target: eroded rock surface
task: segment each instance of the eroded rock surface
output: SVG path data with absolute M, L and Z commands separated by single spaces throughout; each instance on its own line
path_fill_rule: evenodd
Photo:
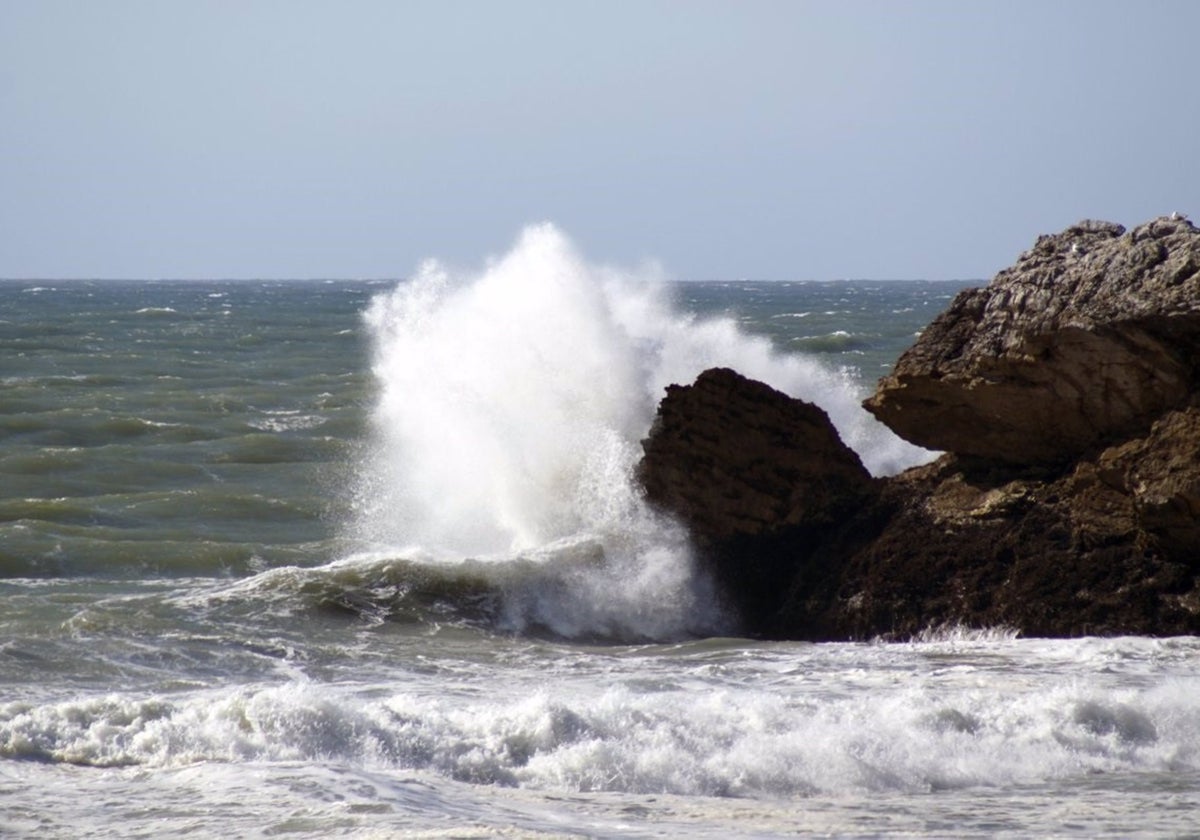
M 1184 540 L 1195 537 L 1195 520 L 1172 513 L 1158 520 L 1160 508 L 1145 506 L 1133 452 L 1112 449 L 1054 479 L 974 472 L 953 455 L 886 481 L 881 504 L 886 510 L 856 530 L 872 534 L 855 545 L 828 542 L 797 566 L 788 602 L 774 618 L 768 634 L 792 639 L 905 638 L 939 626 L 1010 627 L 1030 636 L 1131 634 L 1170 635 L 1200 632 L 1200 592 L 1196 584 L 1200 556 L 1177 549 Z M 1164 439 L 1144 442 L 1141 452 L 1154 458 L 1169 458 L 1173 443 Z M 1181 526 L 1178 543 L 1167 522 Z
M 903 438 L 928 448 L 1016 464 L 1062 464 L 1094 447 L 1145 431 L 1163 412 L 1186 405 L 1200 384 L 1200 232 L 1186 219 L 1160 218 L 1127 232 L 1119 225 L 1085 221 L 1053 236 L 1045 236 L 984 288 L 964 291 L 926 330 L 864 405 Z

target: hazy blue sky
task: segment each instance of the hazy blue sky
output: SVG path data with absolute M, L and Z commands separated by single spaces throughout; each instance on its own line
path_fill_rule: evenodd
M 1175 210 L 1200 215 L 1200 80 L 1196 76 L 1200 2 L 1054 2 L 1050 0 L 987 2 L 619 2 L 401 2 L 0 0 L 0 277 L 403 277 L 428 255 L 470 265 L 505 250 L 528 222 L 555 221 L 593 261 L 629 264 L 653 257 L 677 278 L 990 278 L 1037 237 L 1089 216 L 1132 224 Z

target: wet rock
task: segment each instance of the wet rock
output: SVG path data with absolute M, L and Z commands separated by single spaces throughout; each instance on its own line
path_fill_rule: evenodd
M 1167 413 L 1144 437 L 1125 441 L 1057 470 L 1021 468 L 948 454 L 933 463 L 884 479 L 871 479 L 845 453 L 826 422 L 806 423 L 811 407 L 724 370 L 704 374 L 695 386 L 670 390 L 638 471 L 650 501 L 680 517 L 695 534 L 698 551 L 748 633 L 773 638 L 817 640 L 908 638 L 938 626 L 1007 627 L 1034 637 L 1121 634 L 1174 635 L 1200 631 L 1200 408 Z
M 649 501 L 677 516 L 690 530 L 728 599 L 754 630 L 765 625 L 758 619 L 777 612 L 787 591 L 778 584 L 801 559 L 796 548 L 817 543 L 822 533 L 845 522 L 855 510 L 877 493 L 877 486 L 855 453 L 843 444 L 824 410 L 726 369 L 711 369 L 701 374 L 693 385 L 669 387 L 647 440 L 638 475 Z
M 1185 410 L 1170 412 L 1154 424 L 1147 436 L 1108 450 L 1098 458 L 1098 471 L 1131 498 L 1138 526 L 1154 536 L 1175 555 L 1192 558 L 1200 566 L 1200 409 L 1190 408 Z
M 873 485 L 857 454 L 843 444 L 825 412 L 814 405 L 791 397 L 728 369 L 711 369 L 701 374 L 692 386 L 669 385 L 648 439 L 644 440 L 640 476 L 648 498 L 680 516 L 695 535 L 712 538 L 768 533 L 793 527 L 828 524 L 856 504 Z

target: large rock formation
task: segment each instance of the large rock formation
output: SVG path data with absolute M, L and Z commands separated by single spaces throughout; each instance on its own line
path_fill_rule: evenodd
M 1121 225 L 1085 221 L 1054 236 L 1045 236 L 985 288 L 964 291 L 901 358 L 865 407 L 903 437 L 924 447 L 1018 464 L 1063 463 L 1097 445 L 1144 432 L 1164 411 L 1186 405 L 1200 385 L 1200 232 L 1186 220 L 1162 218 L 1125 233 Z
M 1125 232 L 1117 225 L 1087 221 L 1039 242 L 986 288 L 963 292 L 903 357 L 867 405 L 879 418 L 911 441 L 948 452 L 934 463 L 888 479 L 870 480 L 818 409 L 726 371 L 708 371 L 691 387 L 672 387 L 661 405 L 639 474 L 651 501 L 679 515 L 697 537 L 698 549 L 750 632 L 777 638 L 830 639 L 908 636 L 939 625 L 1008 626 L 1031 635 L 1200 633 L 1200 233 L 1185 220 L 1163 218 Z

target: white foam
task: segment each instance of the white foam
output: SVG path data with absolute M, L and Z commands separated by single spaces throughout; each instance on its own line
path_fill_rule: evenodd
M 254 419 L 247 421 L 248 425 L 261 431 L 282 432 L 311 429 L 323 425 L 327 422 L 327 418 L 311 414 L 304 414 L 297 410 L 266 410 L 262 413 L 268 416 L 261 419 Z
M 805 358 L 777 353 L 768 340 L 744 335 L 732 319 L 703 319 L 673 311 L 657 269 L 626 271 L 587 263 L 555 227 L 545 224 L 527 228 L 511 251 L 476 272 L 453 272 L 433 260 L 423 264 L 413 279 L 374 300 L 365 316 L 374 344 L 374 372 L 381 392 L 373 414 L 373 444 L 363 460 L 353 537 L 372 551 L 410 545 L 452 560 L 467 556 L 506 558 L 558 540 L 586 535 L 601 542 L 624 584 L 588 579 L 603 604 L 624 602 L 621 612 L 663 615 L 663 608 L 695 613 L 696 603 L 683 536 L 647 510 L 630 478 L 665 386 L 690 382 L 707 367 L 726 366 L 821 405 L 873 472 L 890 472 L 929 456 L 892 436 L 860 407 L 861 392 L 853 374 Z
M 1001 641 L 1013 641 L 1020 635 L 1018 630 L 1008 626 L 1001 626 L 985 628 L 977 628 L 953 624 L 933 626 L 922 631 L 914 638 L 914 643 L 925 644 Z
M 998 677 L 979 650 L 959 662 L 960 674 L 927 651 L 856 651 L 847 646 L 830 654 L 790 655 L 791 664 L 844 666 L 855 656 L 887 666 L 856 688 L 852 670 L 841 668 L 816 681 L 803 671 L 773 672 L 769 653 L 756 663 L 728 660 L 714 670 L 704 656 L 672 661 L 665 671 L 655 659 L 564 661 L 500 679 L 477 673 L 469 682 L 426 685 L 416 680 L 400 688 L 319 685 L 298 675 L 284 684 L 198 692 L 183 696 L 139 698 L 118 694 L 46 704 L 0 704 L 0 755 L 78 764 L 178 767 L 205 761 L 336 762 L 357 766 L 421 770 L 459 781 L 568 792 L 602 791 L 763 798 L 856 793 L 917 793 L 985 787 L 1006 788 L 1106 774 L 1194 773 L 1200 770 L 1200 715 L 1193 676 L 1162 679 L 1145 688 L 1027 670 Z M 1033 646 L 1009 644 L 1009 653 L 1039 656 Z M 895 679 L 907 661 L 906 679 Z

